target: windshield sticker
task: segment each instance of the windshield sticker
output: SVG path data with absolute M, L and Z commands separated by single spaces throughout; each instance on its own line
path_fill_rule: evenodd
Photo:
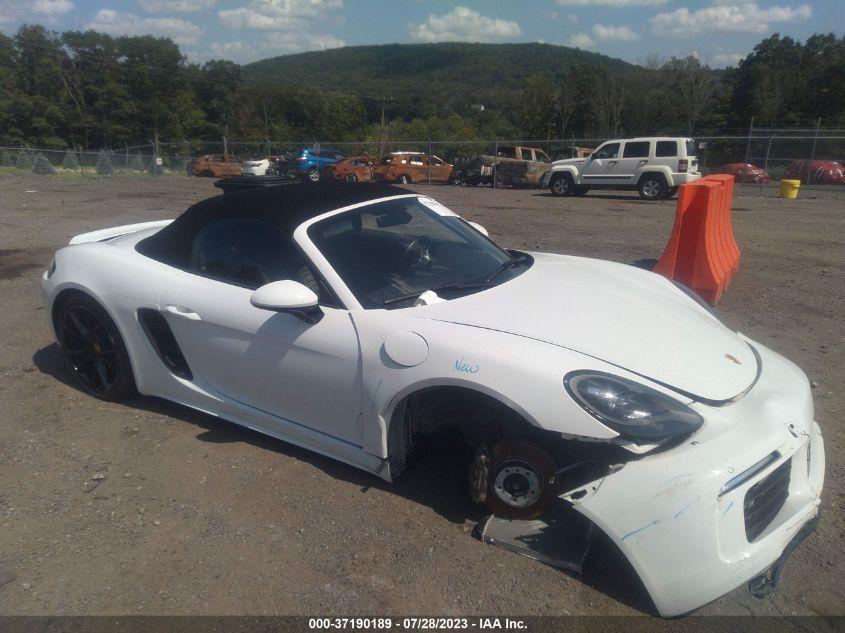
M 444 205 L 431 198 L 423 196 L 420 196 L 418 199 L 423 205 L 442 216 L 456 216 L 458 215 Z

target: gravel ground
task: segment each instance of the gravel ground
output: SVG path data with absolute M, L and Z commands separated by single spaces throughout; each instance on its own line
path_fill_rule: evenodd
M 394 487 L 344 465 L 167 402 L 139 397 L 125 404 L 106 404 L 77 390 L 46 327 L 38 281 L 54 250 L 82 231 L 173 216 L 195 201 L 218 193 L 210 181 L 198 179 L 74 179 L 0 176 L 0 333 L 0 614 L 522 614 L 635 614 L 651 609 L 622 563 L 597 556 L 583 580 L 475 540 L 470 534 L 481 514 L 465 502 L 460 471 L 443 459 L 421 460 Z M 741 270 L 716 310 L 728 324 L 795 360 L 813 380 L 817 419 L 825 434 L 828 467 L 820 528 L 789 560 L 781 587 L 774 595 L 759 601 L 740 589 L 703 608 L 699 614 L 845 614 L 845 589 L 837 577 L 845 571 L 843 512 L 843 365 L 842 330 L 845 242 L 845 197 L 814 191 L 795 202 L 759 195 L 751 188 L 734 199 L 734 226 L 743 255 Z M 482 225 L 504 246 L 599 257 L 627 263 L 659 257 L 671 230 L 675 202 L 646 203 L 627 193 L 591 193 L 585 198 L 556 199 L 541 191 L 448 187 L 418 187 Z

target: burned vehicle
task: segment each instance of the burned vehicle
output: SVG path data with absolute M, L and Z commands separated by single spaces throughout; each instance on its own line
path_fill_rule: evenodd
M 537 187 L 550 166 L 550 159 L 544 151 L 538 148 L 502 145 L 493 147 L 488 154 L 483 154 L 463 166 L 463 181 L 470 186 L 488 185 L 494 183 L 499 186 Z
M 432 183 L 445 184 L 450 182 L 452 174 L 452 165 L 435 155 L 431 155 L 421 152 L 396 151 L 382 158 L 372 171 L 372 180 L 380 182 L 404 184 L 419 183 Z
M 497 515 L 531 518 L 561 504 L 605 534 L 628 559 L 664 617 L 694 610 L 749 580 L 765 589 L 779 576 L 783 558 L 811 529 L 818 514 L 824 471 L 824 448 L 806 375 L 789 360 L 724 325 L 692 292 L 654 273 L 631 266 L 588 258 L 502 249 L 478 226 L 427 196 L 388 184 L 298 183 L 232 193 L 197 202 L 176 219 L 124 226 L 79 235 L 57 253 L 40 281 L 50 325 L 80 386 L 93 396 L 114 402 L 139 393 L 175 401 L 344 462 L 390 482 L 401 476 L 420 441 L 444 428 L 465 439 L 471 476 L 468 494 Z

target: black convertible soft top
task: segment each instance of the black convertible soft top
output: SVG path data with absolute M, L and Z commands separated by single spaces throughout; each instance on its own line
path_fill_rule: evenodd
M 265 220 L 291 235 L 298 226 L 307 220 L 333 210 L 379 198 L 411 194 L 413 191 L 387 184 L 369 183 L 352 184 L 328 182 L 324 183 L 295 183 L 265 188 L 251 189 L 208 198 L 190 207 L 170 224 L 151 236 L 138 243 L 137 250 L 147 256 L 180 267 L 185 265 L 194 238 L 203 227 L 212 221 L 232 217 L 247 217 Z

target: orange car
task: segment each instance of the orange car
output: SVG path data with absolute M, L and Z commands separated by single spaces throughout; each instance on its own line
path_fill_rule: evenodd
M 342 159 L 330 164 L 323 168 L 322 175 L 326 178 L 346 181 L 351 183 L 358 182 L 369 182 L 373 180 L 373 171 L 376 165 L 376 158 L 367 156 L 356 156 Z
M 418 183 L 448 183 L 452 172 L 452 165 L 432 154 L 430 162 L 428 154 L 420 152 L 395 152 L 382 159 L 381 163 L 374 170 L 373 179 L 379 181 L 397 182 L 401 184 Z
M 231 155 L 217 154 L 207 154 L 199 156 L 190 162 L 188 167 L 189 175 L 205 177 L 216 177 L 237 176 L 242 174 L 240 161 Z

